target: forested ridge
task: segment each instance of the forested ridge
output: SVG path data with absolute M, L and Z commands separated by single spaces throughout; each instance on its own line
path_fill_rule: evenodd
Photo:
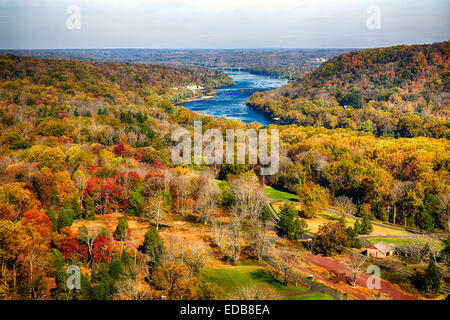
M 194 119 L 195 114 L 175 105 L 178 100 L 195 94 L 185 86 L 194 84 L 205 86 L 218 86 L 232 83 L 232 79 L 223 73 L 203 68 L 188 69 L 137 64 L 87 62 L 7 56 L 0 56 L 0 207 L 0 299 L 107 299 L 119 295 L 123 298 L 138 298 L 126 290 L 145 280 L 152 241 L 160 239 L 156 229 L 149 229 L 145 236 L 145 244 L 136 233 L 130 237 L 127 219 L 123 220 L 111 230 L 95 226 L 96 217 L 114 213 L 142 219 L 153 216 L 154 205 L 161 206 L 161 216 L 171 208 L 170 193 L 177 194 L 174 188 L 190 172 L 183 169 L 170 169 L 171 133 L 184 122 Z M 187 266 L 167 266 L 181 277 L 178 297 L 193 298 L 199 294 Z M 70 291 L 65 284 L 68 276 L 65 270 L 69 264 L 81 266 L 82 270 L 82 291 Z M 155 270 L 154 276 L 160 283 L 154 283 L 151 290 L 165 290 L 164 277 Z M 70 228 L 76 220 L 93 221 L 95 227 Z M 158 291 L 149 291 L 150 286 L 138 294 L 148 299 L 158 295 Z M 210 116 L 204 120 L 214 127 L 221 127 Z M 164 183 L 164 176 L 174 179 Z
M 282 123 L 318 126 L 329 128 L 349 128 L 373 133 L 378 136 L 411 137 L 417 136 L 442 137 L 449 138 L 449 100 L 450 80 L 449 63 L 450 41 L 428 45 L 399 46 L 356 51 L 340 55 L 325 62 L 318 68 L 295 82 L 263 94 L 255 93 L 248 101 L 250 105 L 274 118 L 279 119 Z
M 18 103 L 20 99 L 26 99 L 20 102 L 32 104 L 39 101 L 39 93 L 45 91 L 45 87 L 50 87 L 58 91 L 61 95 L 74 96 L 81 93 L 98 98 L 100 97 L 112 103 L 141 102 L 148 101 L 154 93 L 162 95 L 168 93 L 172 95 L 172 99 L 176 99 L 175 91 L 180 95 L 189 93 L 181 91 L 184 86 L 192 85 L 218 87 L 233 84 L 233 80 L 222 71 L 216 71 L 202 67 L 176 68 L 157 65 L 152 65 L 129 63 L 95 62 L 85 62 L 72 60 L 40 59 L 10 55 L 0 56 L 0 77 L 4 82 L 4 89 L 10 89 L 10 103 Z M 17 95 L 19 88 L 21 96 Z M 14 88 L 18 91 L 13 93 Z M 173 90 L 178 87 L 180 90 Z
M 292 192 L 298 197 L 302 210 L 284 210 L 294 214 L 283 220 L 283 225 L 305 228 L 321 209 L 334 205 L 365 219 L 376 219 L 423 232 L 450 230 L 449 199 L 450 144 L 448 139 L 423 137 L 404 138 L 378 137 L 373 133 L 359 130 L 292 125 L 270 126 L 280 130 L 280 171 L 274 176 L 260 176 L 259 165 L 212 165 L 174 166 L 171 160 L 171 133 L 182 126 L 192 132 L 194 120 L 202 120 L 203 129 L 261 129 L 260 124 L 199 115 L 174 103 L 195 93 L 186 87 L 191 84 L 217 86 L 231 81 L 224 73 L 201 68 L 192 70 L 146 65 L 27 58 L 8 55 L 0 58 L 0 299 L 161 299 L 161 295 L 173 299 L 216 299 L 224 297 L 220 289 L 204 274 L 209 262 L 222 263 L 227 268 L 239 261 L 259 262 L 268 248 L 270 215 L 266 209 L 265 185 Z M 68 265 L 81 267 L 81 290 L 68 290 L 66 285 Z M 252 294 L 252 298 L 267 298 L 265 288 Z M 248 297 L 248 288 L 244 288 L 235 298 Z M 294 239 L 300 234 L 297 229 L 292 233 Z

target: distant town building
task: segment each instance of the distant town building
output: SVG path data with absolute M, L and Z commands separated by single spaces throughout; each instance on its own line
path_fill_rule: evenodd
M 205 87 L 194 85 L 189 85 L 185 87 L 188 89 L 194 91 L 199 90 L 203 90 L 204 88 Z
M 195 85 L 188 85 L 184 87 L 173 87 L 174 90 L 183 89 L 187 89 L 193 91 L 197 91 L 204 90 L 205 88 L 201 86 Z

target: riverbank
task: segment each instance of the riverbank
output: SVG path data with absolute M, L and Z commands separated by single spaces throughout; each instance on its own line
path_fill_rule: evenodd
M 207 100 L 215 98 L 215 95 L 199 95 L 201 96 L 197 96 L 186 99 L 181 100 L 181 101 L 176 103 L 175 105 L 182 105 L 182 104 L 196 101 L 200 101 Z
M 265 125 L 273 124 L 276 122 L 266 117 L 265 118 L 264 114 L 246 105 L 246 101 L 254 92 L 261 91 L 263 92 L 283 85 L 287 82 L 282 80 L 251 74 L 247 72 L 230 72 L 229 75 L 235 80 L 235 85 L 227 87 L 215 88 L 213 94 L 201 96 L 206 92 L 197 92 L 198 95 L 182 101 L 176 104 L 183 104 L 184 107 L 195 112 L 201 112 L 207 115 L 211 115 L 215 118 L 222 117 L 231 118 L 243 121 L 247 123 L 256 122 Z
M 262 114 L 268 119 L 269 119 L 278 125 L 284 125 L 289 124 L 283 121 L 282 121 L 280 117 L 273 117 L 273 114 L 264 110 L 262 110 L 258 108 L 247 100 L 245 104 L 253 110 L 254 110 Z

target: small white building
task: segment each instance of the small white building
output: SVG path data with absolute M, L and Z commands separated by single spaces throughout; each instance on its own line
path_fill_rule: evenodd
M 186 88 L 193 91 L 202 90 L 204 89 L 204 87 L 196 85 L 190 85 L 186 86 Z

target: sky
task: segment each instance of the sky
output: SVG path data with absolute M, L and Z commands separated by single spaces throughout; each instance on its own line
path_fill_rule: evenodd
M 0 0 L 0 49 L 56 49 L 79 48 L 356 48 L 379 47 L 400 44 L 431 43 L 450 39 L 450 0 L 239 0 Z

